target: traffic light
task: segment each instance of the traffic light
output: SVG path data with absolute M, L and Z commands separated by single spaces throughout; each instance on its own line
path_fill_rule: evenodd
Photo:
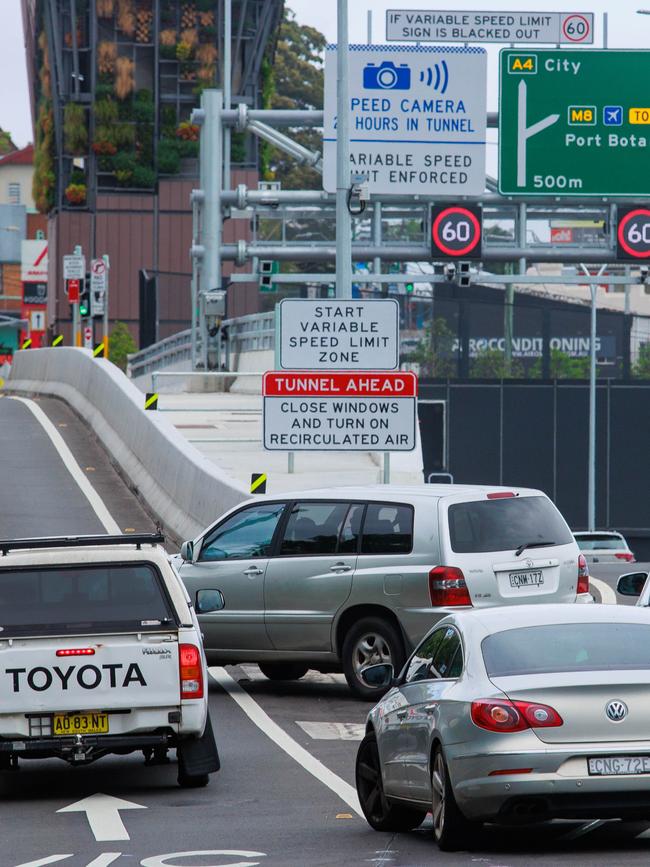
M 405 290 L 406 294 L 412 294 L 414 291 L 414 284 L 413 282 L 409 282 L 405 284 Z
M 79 296 L 79 313 L 81 318 L 87 318 L 90 314 L 90 300 L 89 281 L 85 280 Z

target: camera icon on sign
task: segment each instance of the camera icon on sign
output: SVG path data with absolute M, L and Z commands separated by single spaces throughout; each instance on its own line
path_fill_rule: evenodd
M 363 89 L 402 90 L 408 90 L 411 86 L 411 71 L 407 64 L 401 64 L 397 67 L 392 61 L 384 61 L 378 66 L 372 63 L 368 63 L 363 70 Z

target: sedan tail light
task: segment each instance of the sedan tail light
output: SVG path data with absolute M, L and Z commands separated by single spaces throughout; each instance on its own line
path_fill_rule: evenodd
M 615 553 L 615 558 L 623 560 L 627 562 L 635 562 L 634 555 L 630 552 L 621 552 L 619 553 Z
M 196 646 L 189 644 L 180 644 L 179 649 L 179 659 L 181 699 L 193 699 L 202 698 L 204 694 L 203 679 L 203 675 L 200 651 Z
M 589 593 L 589 572 L 587 562 L 583 554 L 580 554 L 578 558 L 578 578 L 576 592 L 579 593 Z
M 533 728 L 555 727 L 563 725 L 563 719 L 556 710 L 547 705 L 531 702 L 523 701 L 497 700 L 485 699 L 472 702 L 471 711 L 472 721 L 481 728 L 496 732 L 515 732 Z
M 472 604 L 468 589 L 462 571 L 455 567 L 439 566 L 429 571 L 429 592 L 432 606 L 471 606 Z

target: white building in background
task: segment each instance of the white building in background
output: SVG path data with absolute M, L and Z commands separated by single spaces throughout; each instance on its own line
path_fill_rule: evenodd
M 0 157 L 0 204 L 12 204 L 25 206 L 28 212 L 36 210 L 32 196 L 32 187 L 34 148 L 31 144 L 23 148 L 9 153 Z

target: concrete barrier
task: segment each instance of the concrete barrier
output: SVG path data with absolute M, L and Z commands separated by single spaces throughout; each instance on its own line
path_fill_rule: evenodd
M 92 351 L 69 347 L 52 348 L 16 352 L 5 391 L 59 397 L 68 403 L 89 425 L 130 482 L 176 541 L 193 538 L 224 511 L 249 497 L 246 490 L 224 474 L 187 441 L 169 422 L 154 411 L 144 411 L 144 394 L 114 365 L 105 359 L 92 359 Z

